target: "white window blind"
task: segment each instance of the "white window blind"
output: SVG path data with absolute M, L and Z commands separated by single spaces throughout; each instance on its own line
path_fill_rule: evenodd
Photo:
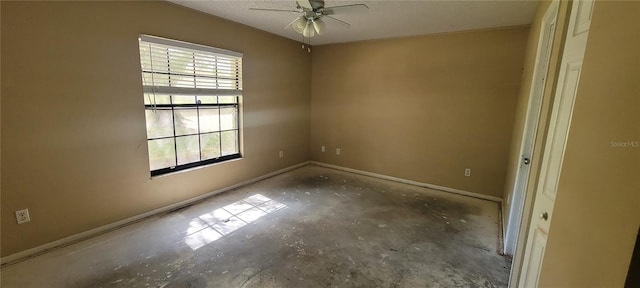
M 242 54 L 236 52 L 220 49 L 179 41 L 144 35 L 140 35 L 140 51 L 143 86 L 145 94 L 161 94 L 182 95 L 241 96 L 242 90 Z
M 240 98 L 242 94 L 242 54 L 226 50 L 141 34 L 139 41 L 147 134 L 150 174 L 155 176 L 200 166 L 241 158 Z

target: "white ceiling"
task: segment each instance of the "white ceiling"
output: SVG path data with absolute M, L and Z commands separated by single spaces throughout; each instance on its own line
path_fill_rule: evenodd
M 311 39 L 311 45 L 317 45 L 364 40 L 389 38 L 501 27 L 527 25 L 532 23 L 539 2 L 528 0 L 508 0 L 488 1 L 474 0 L 468 1 L 446 0 L 398 1 L 339 1 L 325 0 L 325 7 L 361 3 L 366 4 L 369 8 L 368 13 L 356 14 L 332 15 L 336 18 L 350 23 L 351 27 L 346 29 L 327 20 L 327 30 L 325 34 L 316 36 Z M 248 1 L 238 0 L 233 1 L 227 0 L 168 0 L 174 3 L 247 25 L 288 38 L 301 41 L 302 36 L 291 29 L 283 29 L 298 15 L 293 13 L 256 11 L 248 10 L 252 8 L 296 9 L 295 0 L 252 0 Z

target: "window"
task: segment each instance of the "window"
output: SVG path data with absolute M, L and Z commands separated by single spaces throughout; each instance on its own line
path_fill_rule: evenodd
M 242 89 L 242 54 L 225 50 L 151 36 L 141 35 L 139 42 L 146 121 L 150 171 L 152 176 L 159 175 L 203 165 L 220 162 L 241 157 L 240 151 L 239 106 Z

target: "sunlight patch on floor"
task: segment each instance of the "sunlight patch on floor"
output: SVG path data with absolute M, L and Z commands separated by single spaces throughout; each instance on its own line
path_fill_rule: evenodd
M 274 200 L 260 194 L 255 194 L 251 196 L 223 207 L 197 217 L 191 220 L 187 229 L 187 235 L 184 240 L 191 249 L 196 250 L 233 232 L 244 226 L 253 222 L 265 216 L 286 208 L 286 205 Z

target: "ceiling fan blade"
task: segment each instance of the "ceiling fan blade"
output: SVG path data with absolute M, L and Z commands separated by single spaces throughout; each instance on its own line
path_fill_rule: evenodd
M 292 27 L 293 24 L 297 21 L 298 21 L 298 18 L 295 18 L 295 19 L 285 26 L 284 29 L 288 29 Z
M 331 21 L 330 22 L 339 24 L 343 27 L 345 28 L 349 28 L 351 26 L 350 24 L 346 22 L 333 17 L 331 16 L 325 15 L 321 18 L 326 20 L 331 19 Z M 328 20 L 327 22 L 329 22 Z
M 300 13 L 300 11 L 298 10 L 280 9 L 276 9 L 258 8 L 249 8 L 249 10 L 258 11 L 276 12 L 281 12 L 296 13 Z
M 325 15 L 345 14 L 349 14 L 364 13 L 368 12 L 369 8 L 367 5 L 363 4 L 354 4 L 350 5 L 344 5 L 338 6 L 326 7 L 321 10 L 321 13 Z
M 305 8 L 309 10 L 313 10 L 313 8 L 309 0 L 296 0 L 296 2 L 300 7 Z

